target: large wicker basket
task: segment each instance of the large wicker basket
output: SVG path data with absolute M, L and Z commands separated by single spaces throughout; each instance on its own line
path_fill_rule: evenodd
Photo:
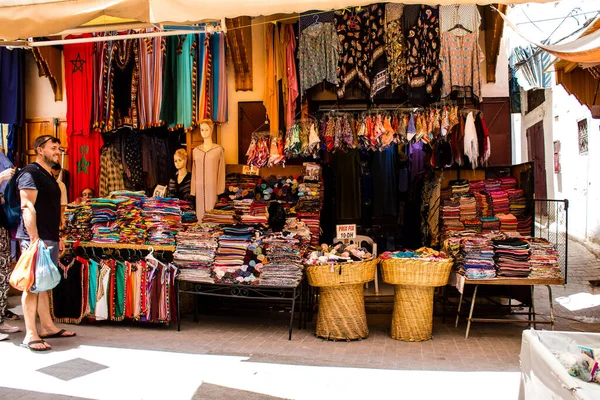
M 364 299 L 363 284 L 374 279 L 378 258 L 366 261 L 333 265 L 333 269 L 330 265 L 312 265 L 305 267 L 310 286 L 320 287 L 319 307 L 315 335 L 319 337 L 330 340 L 349 340 L 362 339 L 368 337 L 368 331 Z
M 367 261 L 340 264 L 336 264 L 332 267 L 329 265 L 310 265 L 306 267 L 306 272 L 309 284 L 315 287 L 324 287 L 339 286 L 353 284 L 362 284 L 374 280 L 375 276 L 376 267 L 379 260 L 375 258 Z
M 390 332 L 390 336 L 394 339 L 413 342 L 432 339 L 433 307 L 434 287 L 445 285 L 448 281 L 449 275 L 453 264 L 453 260 L 443 261 L 428 261 L 413 259 L 389 259 L 382 261 L 382 273 L 384 282 L 396 284 L 394 308 Z
M 405 258 L 405 259 L 400 258 L 398 259 L 388 259 L 382 260 L 381 267 L 383 280 L 388 283 L 399 285 L 409 285 L 434 287 L 446 285 L 453 265 L 453 260 L 441 261 L 428 261 L 416 259 Z

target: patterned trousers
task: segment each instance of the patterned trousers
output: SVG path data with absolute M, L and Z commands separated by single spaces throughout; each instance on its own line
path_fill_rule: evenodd
M 8 297 L 11 261 L 11 244 L 10 233 L 4 228 L 0 226 L 0 324 L 4 322 L 4 315 L 8 306 Z

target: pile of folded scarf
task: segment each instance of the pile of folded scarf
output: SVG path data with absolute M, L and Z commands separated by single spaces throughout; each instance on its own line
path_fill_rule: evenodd
M 271 286 L 297 286 L 302 279 L 303 267 L 302 259 L 305 248 L 302 237 L 292 233 L 274 233 L 265 236 L 262 241 L 266 257 L 263 264 L 259 282 L 260 285 Z
M 452 191 L 453 196 L 454 195 L 461 195 L 469 193 L 470 187 L 470 182 L 467 180 L 457 180 L 453 181 L 450 181 L 449 185 Z
M 446 261 L 450 258 L 443 252 L 437 251 L 431 248 L 427 247 L 422 247 L 416 250 L 410 250 L 390 252 L 385 252 L 379 257 L 384 260 L 389 259 L 417 259 L 427 261 Z
M 504 232 L 517 232 L 518 223 L 517 219 L 514 215 L 509 213 L 510 214 L 498 214 L 495 216 L 499 219 L 500 223 L 500 230 Z
M 501 189 L 507 191 L 516 189 L 517 184 L 517 180 L 513 177 L 507 176 L 508 177 L 503 177 L 499 179 Z
M 181 211 L 178 199 L 155 197 L 145 199 L 143 206 L 143 217 L 148 227 L 148 234 L 146 244 L 163 245 L 176 245 L 176 234 L 182 230 L 181 217 Z
M 532 233 L 532 226 L 533 220 L 532 216 L 528 216 L 520 215 L 521 216 L 517 216 L 517 230 L 521 235 L 526 236 L 530 236 Z
M 465 230 L 472 231 L 477 233 L 481 233 L 483 224 L 482 223 L 479 219 L 475 218 L 476 219 L 462 221 L 462 222 L 464 226 Z
M 460 219 L 463 223 L 466 220 L 472 220 L 477 218 L 477 202 L 474 196 L 470 195 L 462 195 L 459 200 L 460 206 Z
M 119 204 L 128 200 L 125 199 L 93 198 L 91 203 L 92 215 L 92 221 L 91 219 L 93 235 L 92 241 L 100 243 L 116 243 L 120 241 L 119 227 L 116 221 L 117 219 L 117 209 Z
M 492 216 L 491 197 L 487 193 L 483 192 L 479 192 L 474 195 L 476 199 L 477 205 L 477 213 L 478 217 L 487 217 Z
M 366 261 L 373 258 L 373 254 L 366 249 L 361 247 L 357 244 L 350 244 L 338 243 L 332 246 L 328 246 L 327 244 L 321 244 L 321 250 L 312 252 L 305 258 L 304 262 L 309 265 L 330 264 L 335 263 L 358 262 Z
M 246 276 L 238 279 L 237 271 L 242 269 L 244 265 L 248 266 L 250 261 L 251 255 L 249 248 L 253 242 L 254 238 L 254 228 L 247 226 L 223 226 L 223 234 L 219 236 L 219 245 L 216 252 L 212 274 L 212 276 L 217 283 L 250 283 L 255 277 L 252 272 Z
M 92 226 L 91 222 L 92 218 L 92 212 L 91 203 L 77 204 L 67 204 L 65 212 L 65 226 L 64 231 L 66 240 L 73 241 L 90 241 L 93 236 Z
M 192 203 L 184 200 L 179 200 L 179 206 L 181 211 L 181 215 L 182 225 L 186 228 L 194 225 L 198 222 L 197 215 L 193 207 Z
M 443 231 L 460 231 L 464 230 L 464 226 L 460 219 L 461 215 L 460 210 L 460 202 L 459 198 L 454 197 L 443 201 L 441 209 L 442 227 Z
M 516 216 L 524 215 L 526 209 L 527 203 L 525 195 L 522 189 L 514 189 L 512 190 L 508 190 L 507 193 L 509 198 L 510 208 L 510 213 Z
M 184 280 L 202 282 L 215 282 L 211 275 L 212 269 L 218 246 L 218 239 L 223 233 L 219 225 L 213 224 L 199 224 L 189 228 L 184 232 L 177 233 L 177 245 L 176 250 L 173 256 L 174 262 L 180 269 L 179 279 Z
M 234 206 L 242 224 L 255 225 L 264 224 L 268 224 L 267 210 L 268 202 L 251 200 L 249 203 L 247 200 L 238 200 L 233 202 L 238 204 L 234 205 Z
M 559 255 L 555 245 L 551 243 L 547 240 L 542 238 L 532 238 L 528 240 L 530 247 L 530 256 L 529 260 L 531 268 L 531 272 L 529 276 L 532 278 L 561 278 L 561 269 L 559 263 Z
M 480 192 L 485 190 L 485 181 L 481 180 L 475 180 L 469 182 L 469 193 L 474 194 L 476 194 Z
M 497 271 L 497 275 L 503 277 L 516 277 L 525 278 L 529 276 L 530 270 L 529 253 L 530 246 L 528 242 L 517 238 L 509 238 L 505 239 L 499 239 L 493 240 L 493 243 L 495 254 L 494 258 L 496 262 Z
M 311 233 L 311 244 L 316 247 L 319 243 L 320 237 L 320 211 L 322 207 L 322 203 L 320 199 L 318 200 L 301 200 L 296 207 L 296 216 L 298 220 L 304 223 Z
M 500 214 L 504 214 L 509 213 L 510 209 L 510 205 L 507 192 L 502 190 L 496 190 L 488 192 L 491 197 L 494 215 Z
M 205 223 L 209 223 L 226 224 L 224 225 L 233 224 L 236 222 L 235 215 L 235 210 L 231 209 L 232 210 L 219 210 L 215 208 L 215 209 L 206 212 L 203 217 L 202 222 Z
M 491 216 L 489 217 L 483 217 L 478 219 L 482 222 L 482 232 L 487 233 L 493 231 L 499 231 L 500 229 L 500 221 L 497 217 Z
M 496 277 L 496 269 L 494 259 L 494 248 L 490 239 L 483 237 L 462 238 L 461 251 L 461 255 L 459 263 L 461 272 L 463 272 L 468 279 L 488 279 Z
M 485 186 L 485 190 L 489 192 L 492 191 L 500 190 L 501 188 L 501 183 L 499 180 L 493 179 L 487 179 L 484 184 Z
M 145 198 L 137 192 L 132 192 L 121 191 L 110 194 L 123 201 L 117 205 L 117 222 L 119 229 L 120 242 L 131 244 L 144 244 L 147 236 L 147 227 L 143 215 L 142 209 Z

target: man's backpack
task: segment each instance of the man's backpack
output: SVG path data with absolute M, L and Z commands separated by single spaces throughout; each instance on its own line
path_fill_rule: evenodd
M 30 164 L 15 173 L 9 182 L 3 194 L 4 202 L 2 205 L 3 214 L 0 218 L 0 222 L 5 228 L 10 230 L 18 228 L 20 223 L 22 214 L 20 198 L 20 194 L 18 188 L 18 177 L 24 172 L 33 168 L 37 168 L 39 171 L 39 167 L 35 164 Z

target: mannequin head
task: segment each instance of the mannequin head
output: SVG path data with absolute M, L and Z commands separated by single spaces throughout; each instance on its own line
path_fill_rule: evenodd
M 214 124 L 211 120 L 205 119 L 200 122 L 200 130 L 202 138 L 206 141 L 212 141 L 212 135 L 214 128 Z
M 175 166 L 178 171 L 185 169 L 186 169 L 188 155 L 186 150 L 182 148 L 177 150 L 174 154 L 174 162 Z

